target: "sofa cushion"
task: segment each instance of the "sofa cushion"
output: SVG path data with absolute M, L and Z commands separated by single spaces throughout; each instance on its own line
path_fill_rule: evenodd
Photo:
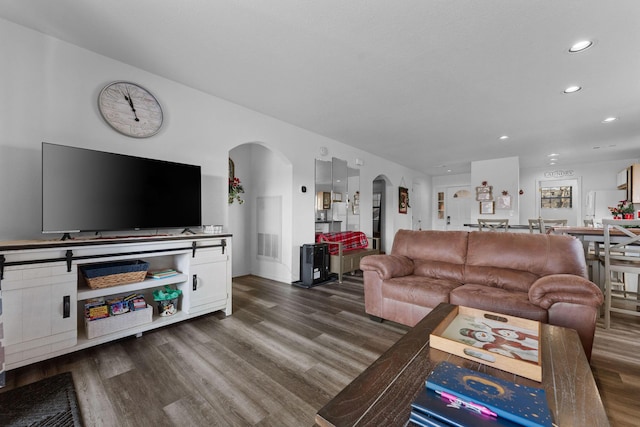
M 449 302 L 449 293 L 454 289 L 460 285 L 460 283 L 439 279 L 431 279 L 413 275 L 398 277 L 383 281 L 381 287 L 382 298 L 400 301 L 422 306 L 433 308 L 442 302 Z
M 503 289 L 524 292 L 528 292 L 531 286 L 539 277 L 532 273 L 525 271 L 515 270 L 504 268 L 485 266 L 477 266 L 469 265 L 465 267 L 464 280 L 465 283 L 478 284 Z
M 398 230 L 395 236 L 391 252 L 391 254 L 402 256 L 415 260 L 419 259 L 443 262 L 454 264 L 464 264 L 466 257 L 468 232 L 460 231 L 429 231 L 429 232 L 406 230 Z
M 355 231 L 347 231 L 343 232 L 319 233 L 316 236 L 316 243 L 331 242 L 340 242 L 343 246 L 343 253 L 350 250 L 368 248 L 368 240 L 366 236 L 363 232 Z M 334 255 L 339 253 L 339 249 L 338 245 L 332 245 L 328 245 L 330 254 Z
M 565 273 L 588 277 L 584 257 L 583 245 L 575 237 L 559 235 L 511 233 L 469 232 L 466 265 L 475 266 L 493 267 L 528 272 L 540 277 L 552 274 Z
M 454 264 L 445 262 L 419 259 L 417 259 L 412 262 L 414 262 L 413 274 L 426 277 L 440 279 L 444 279 L 460 283 L 462 283 L 464 279 L 464 264 Z
M 528 293 L 491 287 L 475 284 L 466 284 L 452 290 L 449 296 L 449 302 L 453 304 L 520 317 L 547 323 L 548 321 L 548 314 L 546 310 L 529 302 Z

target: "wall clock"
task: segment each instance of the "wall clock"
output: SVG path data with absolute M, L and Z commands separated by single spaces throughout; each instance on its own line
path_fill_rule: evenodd
M 134 83 L 122 81 L 116 81 L 105 86 L 100 93 L 98 99 L 98 106 L 101 114 L 105 121 L 117 131 L 125 135 L 138 138 L 150 137 L 159 131 L 163 122 L 163 113 L 160 105 L 156 98 L 146 89 Z

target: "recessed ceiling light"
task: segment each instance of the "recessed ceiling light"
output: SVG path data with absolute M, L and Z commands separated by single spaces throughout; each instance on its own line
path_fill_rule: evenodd
M 578 42 L 571 46 L 571 47 L 568 52 L 574 53 L 586 50 L 587 49 L 593 45 L 593 42 L 588 40 L 584 40 Z
M 550 162 L 549 165 L 554 165 L 557 163 L 553 162 Z
M 551 153 L 553 154 L 549 154 L 548 157 L 554 157 L 560 155 L 556 153 Z
M 574 93 L 582 89 L 580 88 L 582 87 L 575 85 L 574 86 L 570 86 L 565 89 L 564 92 L 565 93 Z
M 499 137 L 500 140 L 504 140 L 509 139 L 509 136 L 505 135 L 503 135 Z
M 609 117 L 605 118 L 602 122 L 603 123 L 610 123 L 617 120 L 617 118 L 615 117 Z
M 555 162 L 559 159 L 555 158 L 551 158 L 550 160 L 551 162 Z

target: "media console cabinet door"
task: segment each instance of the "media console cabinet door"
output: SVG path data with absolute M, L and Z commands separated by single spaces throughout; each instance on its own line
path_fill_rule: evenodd
M 228 253 L 222 253 L 222 248 L 209 248 L 205 249 L 198 249 L 195 258 L 191 260 L 190 275 L 190 280 L 188 292 L 188 300 L 186 305 L 183 309 L 190 314 L 205 311 L 223 309 L 230 315 L 230 307 L 227 306 L 230 299 L 230 290 L 228 286 L 230 280 L 228 270 Z
M 61 263 L 57 265 L 32 267 L 6 267 L 2 287 L 3 311 L 6 352 L 6 361 L 9 368 L 11 364 L 56 351 L 62 348 L 75 346 L 77 339 L 77 305 L 76 301 L 77 287 L 77 274 L 75 269 L 68 273 L 65 265 Z

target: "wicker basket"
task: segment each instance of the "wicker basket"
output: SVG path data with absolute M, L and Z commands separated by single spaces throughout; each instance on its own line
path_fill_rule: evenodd
M 87 286 L 93 289 L 103 288 L 132 283 L 141 282 L 145 279 L 149 264 L 141 260 L 123 261 L 90 265 L 80 267 Z

